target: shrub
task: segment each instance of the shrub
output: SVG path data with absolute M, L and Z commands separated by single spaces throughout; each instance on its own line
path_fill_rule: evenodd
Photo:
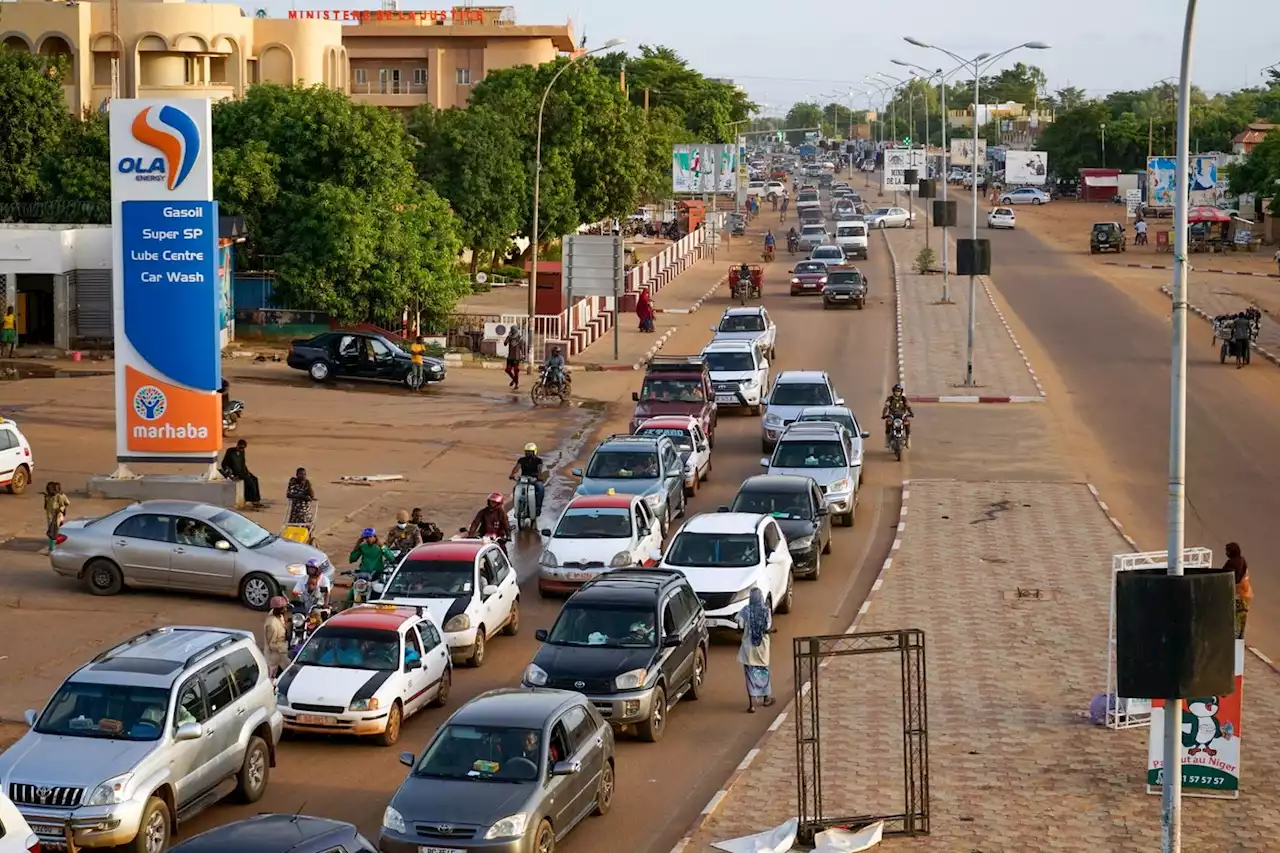
M 917 274 L 926 275 L 935 271 L 937 263 L 937 256 L 931 248 L 927 247 L 921 250 L 916 257 L 914 264 L 914 269 Z

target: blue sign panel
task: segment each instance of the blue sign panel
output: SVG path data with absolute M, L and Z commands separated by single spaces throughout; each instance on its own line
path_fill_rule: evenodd
M 218 247 L 217 202 L 200 201 L 123 201 L 120 226 L 123 251 L 123 288 L 126 332 L 129 340 L 145 362 L 170 379 L 195 390 L 217 391 L 221 382 Z

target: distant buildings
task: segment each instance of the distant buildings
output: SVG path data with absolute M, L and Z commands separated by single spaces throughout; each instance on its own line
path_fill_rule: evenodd
M 1280 127 L 1277 125 L 1259 121 L 1250 123 L 1245 130 L 1235 136 L 1232 142 L 1232 153 L 1239 155 L 1250 155 L 1254 147 L 1265 138 L 1267 134 Z

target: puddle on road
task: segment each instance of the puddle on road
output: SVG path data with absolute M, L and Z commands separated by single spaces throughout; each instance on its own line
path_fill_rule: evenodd
M 63 379 L 68 378 L 82 378 L 108 376 L 113 376 L 115 371 L 87 369 L 83 370 L 71 369 L 63 369 L 46 365 L 32 365 L 20 364 L 18 365 L 0 365 L 0 380 L 46 379 L 51 378 Z

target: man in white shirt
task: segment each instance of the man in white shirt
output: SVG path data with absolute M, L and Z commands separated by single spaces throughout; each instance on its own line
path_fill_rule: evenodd
M 1134 223 L 1135 241 L 1135 245 L 1147 245 L 1147 224 L 1144 219 L 1139 219 Z
M 310 559 L 306 566 L 306 575 L 298 580 L 293 589 L 293 597 L 304 604 L 304 611 L 309 612 L 314 606 L 322 606 L 328 603 L 332 587 L 330 580 L 324 576 L 318 560 Z

